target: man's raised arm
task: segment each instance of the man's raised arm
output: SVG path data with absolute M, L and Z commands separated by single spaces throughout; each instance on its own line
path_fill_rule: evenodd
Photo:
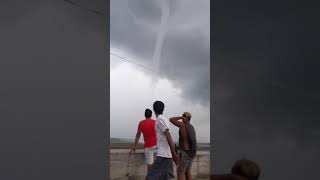
M 183 122 L 182 122 L 178 120 L 182 119 L 182 117 L 172 117 L 171 119 L 170 117 L 170 122 L 173 124 L 178 127 L 182 127 L 183 126 Z

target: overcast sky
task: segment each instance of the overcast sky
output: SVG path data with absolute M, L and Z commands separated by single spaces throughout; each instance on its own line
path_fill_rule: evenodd
M 153 0 L 111 0 L 110 12 L 110 51 L 116 54 L 142 65 L 147 68 L 141 67 L 132 63 L 129 63 L 114 55 L 110 56 L 111 65 L 110 70 L 111 76 L 110 83 L 111 129 L 110 133 L 112 137 L 134 138 L 138 122 L 144 118 L 144 110 L 148 108 L 152 109 L 152 103 L 156 100 L 162 100 L 166 105 L 164 113 L 167 117 L 180 116 L 184 111 L 188 111 L 193 114 L 192 121 L 197 131 L 199 141 L 205 142 L 209 142 L 210 138 L 210 111 L 209 107 L 210 103 L 209 99 L 210 89 L 210 49 L 210 21 L 209 0 L 204 0 L 197 2 L 190 0 L 179 1 Z M 157 47 L 160 53 L 159 65 L 157 66 L 153 57 Z M 178 136 L 177 128 L 173 127 L 172 133 L 176 141 Z

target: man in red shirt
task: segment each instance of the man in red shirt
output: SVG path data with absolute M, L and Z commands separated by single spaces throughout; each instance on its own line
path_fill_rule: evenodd
M 136 146 L 139 140 L 141 133 L 142 132 L 144 140 L 144 151 L 146 164 L 148 165 L 148 172 L 149 170 L 149 169 L 153 163 L 156 151 L 156 141 L 155 120 L 151 119 L 152 115 L 152 111 L 150 109 L 146 109 L 145 112 L 145 117 L 146 119 L 140 121 L 138 127 L 135 139 L 135 142 L 132 148 L 131 149 L 130 154 L 135 151 Z

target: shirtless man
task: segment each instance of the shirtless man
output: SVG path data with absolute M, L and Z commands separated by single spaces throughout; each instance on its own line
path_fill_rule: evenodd
M 181 117 L 174 117 L 170 118 L 170 122 L 176 126 L 179 127 L 179 140 L 178 155 L 179 159 L 177 169 L 177 174 L 178 180 L 191 180 L 192 178 L 191 171 L 192 161 L 196 154 L 197 145 L 196 144 L 196 137 L 195 132 L 193 127 L 190 123 L 191 118 L 191 114 L 189 112 L 185 112 Z

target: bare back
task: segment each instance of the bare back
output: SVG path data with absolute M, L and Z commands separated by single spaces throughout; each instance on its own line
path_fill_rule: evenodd
M 182 149 L 189 150 L 191 149 L 190 146 L 188 138 L 188 135 L 187 130 L 185 125 L 184 125 L 180 127 L 179 130 L 179 147 Z

